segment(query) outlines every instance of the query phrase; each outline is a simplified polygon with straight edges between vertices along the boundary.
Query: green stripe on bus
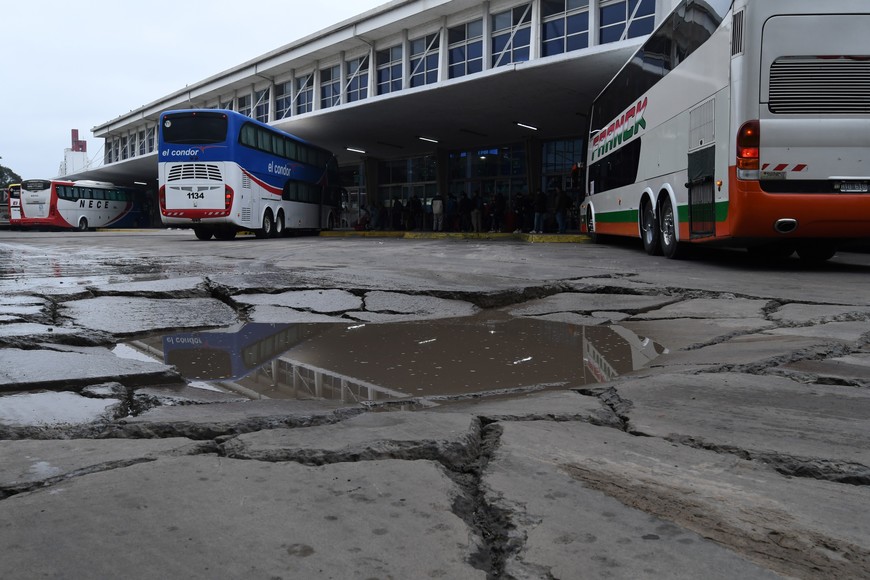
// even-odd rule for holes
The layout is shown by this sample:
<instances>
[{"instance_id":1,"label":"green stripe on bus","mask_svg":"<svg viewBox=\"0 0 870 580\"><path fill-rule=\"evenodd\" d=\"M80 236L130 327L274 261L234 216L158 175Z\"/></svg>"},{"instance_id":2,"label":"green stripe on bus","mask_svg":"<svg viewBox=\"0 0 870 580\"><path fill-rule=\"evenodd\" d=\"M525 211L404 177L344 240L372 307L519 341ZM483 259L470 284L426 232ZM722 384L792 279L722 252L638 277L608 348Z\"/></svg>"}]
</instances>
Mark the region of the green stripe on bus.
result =
<instances>
[{"instance_id":1,"label":"green stripe on bus","mask_svg":"<svg viewBox=\"0 0 870 580\"><path fill-rule=\"evenodd\" d=\"M715 222L722 222L726 220L728 215L728 202L726 201L715 202ZM678 206L678 219L682 222L689 222L689 205Z\"/></svg>"},{"instance_id":2,"label":"green stripe on bus","mask_svg":"<svg viewBox=\"0 0 870 580\"><path fill-rule=\"evenodd\" d=\"M621 211L602 213L595 214L595 221L602 223L637 223L638 219L638 210L627 210Z\"/></svg>"}]
</instances>

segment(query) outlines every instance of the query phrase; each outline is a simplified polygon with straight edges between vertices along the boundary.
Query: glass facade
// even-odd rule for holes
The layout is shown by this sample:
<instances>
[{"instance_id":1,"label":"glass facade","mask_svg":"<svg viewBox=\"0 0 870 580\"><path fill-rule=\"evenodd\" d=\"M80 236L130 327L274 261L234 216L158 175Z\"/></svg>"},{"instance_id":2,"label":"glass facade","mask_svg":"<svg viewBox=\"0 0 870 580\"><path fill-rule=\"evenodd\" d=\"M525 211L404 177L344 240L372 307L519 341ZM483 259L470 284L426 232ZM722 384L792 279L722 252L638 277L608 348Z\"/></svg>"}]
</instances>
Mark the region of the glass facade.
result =
<instances>
[{"instance_id":1,"label":"glass facade","mask_svg":"<svg viewBox=\"0 0 870 580\"><path fill-rule=\"evenodd\" d=\"M542 0L541 56L549 56L586 48L589 46L589 0Z\"/></svg>"},{"instance_id":2,"label":"glass facade","mask_svg":"<svg viewBox=\"0 0 870 580\"><path fill-rule=\"evenodd\" d=\"M440 35L436 34L432 34L425 37L414 40L410 42L410 86L415 87L435 83L438 79Z\"/></svg>"},{"instance_id":3,"label":"glass facade","mask_svg":"<svg viewBox=\"0 0 870 580\"><path fill-rule=\"evenodd\" d=\"M290 116L292 113L292 81L281 83L275 85L275 118L280 120Z\"/></svg>"},{"instance_id":4,"label":"glass facade","mask_svg":"<svg viewBox=\"0 0 870 580\"><path fill-rule=\"evenodd\" d=\"M256 92L255 93L256 102L255 107L255 118L264 123L269 121L270 107L270 89L267 88Z\"/></svg>"},{"instance_id":5,"label":"glass facade","mask_svg":"<svg viewBox=\"0 0 870 580\"><path fill-rule=\"evenodd\" d=\"M347 62L347 73L348 77L347 84L347 102L353 102L367 98L368 94L369 72L369 56L365 56L351 60Z\"/></svg>"},{"instance_id":6,"label":"glass facade","mask_svg":"<svg viewBox=\"0 0 870 580\"><path fill-rule=\"evenodd\" d=\"M328 68L321 69L320 74L320 88L321 108L329 108L337 105L341 103L341 65L336 65Z\"/></svg>"},{"instance_id":7,"label":"glass facade","mask_svg":"<svg viewBox=\"0 0 870 580\"><path fill-rule=\"evenodd\" d=\"M402 90L402 47L399 45L383 50L377 51L377 92L379 95Z\"/></svg>"},{"instance_id":8,"label":"glass facade","mask_svg":"<svg viewBox=\"0 0 870 580\"><path fill-rule=\"evenodd\" d=\"M296 114L303 114L313 111L314 92L313 85L313 73L310 74L296 79L296 106L295 108Z\"/></svg>"},{"instance_id":9,"label":"glass facade","mask_svg":"<svg viewBox=\"0 0 870 580\"><path fill-rule=\"evenodd\" d=\"M450 78L456 78L483 71L483 21L479 19L448 29L448 69Z\"/></svg>"},{"instance_id":10,"label":"glass facade","mask_svg":"<svg viewBox=\"0 0 870 580\"><path fill-rule=\"evenodd\" d=\"M655 22L655 0L619 0L615 2L602 2L599 8L600 30L600 43L604 44L649 34L653 31Z\"/></svg>"},{"instance_id":11,"label":"glass facade","mask_svg":"<svg viewBox=\"0 0 870 580\"><path fill-rule=\"evenodd\" d=\"M237 97L237 110L241 115L251 116L252 108L251 94L243 95Z\"/></svg>"},{"instance_id":12,"label":"glass facade","mask_svg":"<svg viewBox=\"0 0 870 580\"><path fill-rule=\"evenodd\" d=\"M526 4L491 16L492 26L492 66L497 67L516 62L528 61L530 57L531 31L531 4Z\"/></svg>"}]
</instances>

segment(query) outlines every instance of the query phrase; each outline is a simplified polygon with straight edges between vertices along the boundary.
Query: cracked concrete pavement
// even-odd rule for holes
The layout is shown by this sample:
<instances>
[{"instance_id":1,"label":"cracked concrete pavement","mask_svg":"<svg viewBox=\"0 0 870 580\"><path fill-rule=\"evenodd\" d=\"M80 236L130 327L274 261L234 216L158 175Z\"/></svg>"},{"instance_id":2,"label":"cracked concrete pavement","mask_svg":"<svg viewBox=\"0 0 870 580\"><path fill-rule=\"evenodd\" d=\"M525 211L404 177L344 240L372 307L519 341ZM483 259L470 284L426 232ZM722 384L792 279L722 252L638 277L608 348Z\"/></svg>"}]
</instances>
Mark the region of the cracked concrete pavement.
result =
<instances>
[{"instance_id":1,"label":"cracked concrete pavement","mask_svg":"<svg viewBox=\"0 0 870 580\"><path fill-rule=\"evenodd\" d=\"M0 251L27 254L15 276L0 279L0 518L0 577L377 578L870 578L870 523L865 515L870 495L870 297L843 285L870 272L865 258L817 270L751 267L725 259L718 263L677 263L649 258L625 247L544 248L527 244L293 239L275 257L260 259L245 241L191 246L218 249L222 256L162 258L104 247L57 277L43 276L41 256L21 242L0 239ZM401 396L373 401L314 397L250 400L238 393L194 389L171 364L119 357L116 344L159 330L230 326L247 322L352 325L469 318L475 320L545 320L568 329L609 327L627 342L651 340L663 346L632 371L616 372L578 352L576 365L596 366L586 385L536 385L448 396ZM180 241L166 233L150 241ZM290 253L306 249L308 262Z\"/></svg>"}]
</instances>

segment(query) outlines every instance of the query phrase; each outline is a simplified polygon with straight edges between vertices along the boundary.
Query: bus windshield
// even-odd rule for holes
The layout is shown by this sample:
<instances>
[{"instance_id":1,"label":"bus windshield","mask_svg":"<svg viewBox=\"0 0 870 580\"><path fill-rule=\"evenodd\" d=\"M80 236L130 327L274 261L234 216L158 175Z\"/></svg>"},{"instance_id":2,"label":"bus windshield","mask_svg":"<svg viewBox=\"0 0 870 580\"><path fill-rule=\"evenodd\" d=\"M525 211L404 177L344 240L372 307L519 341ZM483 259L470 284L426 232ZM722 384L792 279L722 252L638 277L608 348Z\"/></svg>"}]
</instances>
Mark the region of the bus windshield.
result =
<instances>
[{"instance_id":1,"label":"bus windshield","mask_svg":"<svg viewBox=\"0 0 870 580\"><path fill-rule=\"evenodd\" d=\"M168 115L164 118L163 129L163 142L174 144L201 144L224 143L227 137L228 121L226 115L221 113L197 112Z\"/></svg>"}]
</instances>

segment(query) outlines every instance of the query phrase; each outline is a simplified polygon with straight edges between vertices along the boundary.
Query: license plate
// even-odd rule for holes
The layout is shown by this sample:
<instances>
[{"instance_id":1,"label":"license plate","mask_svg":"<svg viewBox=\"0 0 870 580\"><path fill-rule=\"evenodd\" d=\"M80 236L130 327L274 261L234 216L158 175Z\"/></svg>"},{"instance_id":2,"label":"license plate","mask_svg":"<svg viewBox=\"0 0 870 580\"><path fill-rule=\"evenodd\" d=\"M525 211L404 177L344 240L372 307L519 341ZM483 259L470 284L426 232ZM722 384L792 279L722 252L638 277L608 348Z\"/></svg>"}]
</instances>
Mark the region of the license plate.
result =
<instances>
[{"instance_id":1,"label":"license plate","mask_svg":"<svg viewBox=\"0 0 870 580\"><path fill-rule=\"evenodd\" d=\"M201 219L199 218L194 218L190 220L192 221L190 222L195 223L201 223Z\"/></svg>"},{"instance_id":2,"label":"license plate","mask_svg":"<svg viewBox=\"0 0 870 580\"><path fill-rule=\"evenodd\" d=\"M870 191L870 187L868 187L868 182L850 181L845 181L840 183L839 191L843 193L866 193Z\"/></svg>"}]
</instances>

